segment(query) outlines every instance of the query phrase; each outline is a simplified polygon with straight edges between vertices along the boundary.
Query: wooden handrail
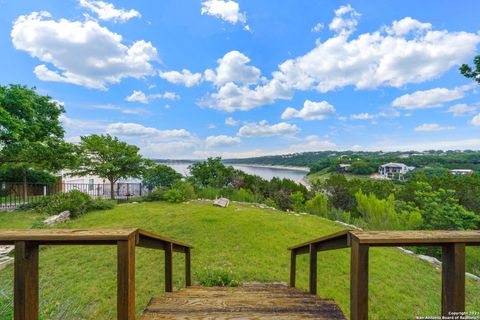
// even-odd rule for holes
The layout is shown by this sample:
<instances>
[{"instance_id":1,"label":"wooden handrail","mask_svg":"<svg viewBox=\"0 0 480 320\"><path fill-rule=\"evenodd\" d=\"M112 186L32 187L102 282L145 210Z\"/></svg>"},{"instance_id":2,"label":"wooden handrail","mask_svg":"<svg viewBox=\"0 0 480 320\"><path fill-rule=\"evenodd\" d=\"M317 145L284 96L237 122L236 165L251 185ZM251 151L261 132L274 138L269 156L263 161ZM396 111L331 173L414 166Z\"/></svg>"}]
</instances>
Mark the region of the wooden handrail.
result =
<instances>
[{"instance_id":1,"label":"wooden handrail","mask_svg":"<svg viewBox=\"0 0 480 320\"><path fill-rule=\"evenodd\" d=\"M126 320L135 320L135 247L141 247L165 250L165 291L169 292L173 290L172 280L173 252L185 253L185 286L191 286L190 252L193 247L189 244L168 238L137 228L127 229L38 229L16 230L0 230L0 245L15 245L14 280L14 320L37 320L39 316L38 312L39 274L38 267L39 245L117 245L117 319Z\"/></svg>"},{"instance_id":2,"label":"wooden handrail","mask_svg":"<svg viewBox=\"0 0 480 320\"><path fill-rule=\"evenodd\" d=\"M453 312L465 312L465 246L480 246L480 231L361 231L349 229L296 245L288 248L291 252L290 286L295 288L296 266L296 256L302 254L310 254L309 292L315 295L317 291L317 252L351 247L350 284L350 319L355 320L368 320L368 256L370 247L388 247L405 245L410 246L442 246L442 305L441 312L442 316L447 316Z\"/></svg>"}]
</instances>

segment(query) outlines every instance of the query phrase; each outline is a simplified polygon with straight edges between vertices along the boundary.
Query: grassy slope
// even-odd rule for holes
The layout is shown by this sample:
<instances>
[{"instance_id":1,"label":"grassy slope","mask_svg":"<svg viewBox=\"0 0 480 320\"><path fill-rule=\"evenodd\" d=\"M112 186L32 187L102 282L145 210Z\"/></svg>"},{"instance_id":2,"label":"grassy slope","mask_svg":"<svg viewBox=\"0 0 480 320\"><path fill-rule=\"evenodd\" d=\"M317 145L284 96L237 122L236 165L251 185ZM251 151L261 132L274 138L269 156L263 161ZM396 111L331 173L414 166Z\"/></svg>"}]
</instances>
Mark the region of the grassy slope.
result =
<instances>
[{"instance_id":1,"label":"grassy slope","mask_svg":"<svg viewBox=\"0 0 480 320\"><path fill-rule=\"evenodd\" d=\"M214 207L206 203L184 204L170 204L157 202L120 206L110 211L90 213L74 221L66 223L62 227L76 228L123 227L131 226L140 227L177 239L192 243L195 247L192 253L193 275L206 267L229 269L242 281L287 281L289 272L289 254L287 246L342 229L332 222L313 216L302 216L238 205L233 205L226 209ZM56 305L57 310L66 310L68 319L113 319L115 314L116 292L116 252L114 247L93 247L68 246L42 249L41 255L41 301L50 308ZM412 318L416 315L437 315L440 307L440 270L427 263L406 255L393 248L372 248L370 257L370 313L372 319L387 319ZM318 253L319 276L318 285L319 296L335 298L345 312L349 312L349 249ZM163 272L163 252L139 248L137 252L137 311L141 311L151 297L161 295L164 287ZM467 310L480 310L480 283L467 279ZM308 269L307 258L304 254L298 261L298 286L307 289ZM183 283L183 257L177 253L174 258L174 286L181 287ZM0 272L0 288L11 290L13 271L11 267ZM5 223L8 219L0 214L0 228L12 228L16 223ZM16 220L31 219L15 212L11 217Z\"/></svg>"}]
</instances>

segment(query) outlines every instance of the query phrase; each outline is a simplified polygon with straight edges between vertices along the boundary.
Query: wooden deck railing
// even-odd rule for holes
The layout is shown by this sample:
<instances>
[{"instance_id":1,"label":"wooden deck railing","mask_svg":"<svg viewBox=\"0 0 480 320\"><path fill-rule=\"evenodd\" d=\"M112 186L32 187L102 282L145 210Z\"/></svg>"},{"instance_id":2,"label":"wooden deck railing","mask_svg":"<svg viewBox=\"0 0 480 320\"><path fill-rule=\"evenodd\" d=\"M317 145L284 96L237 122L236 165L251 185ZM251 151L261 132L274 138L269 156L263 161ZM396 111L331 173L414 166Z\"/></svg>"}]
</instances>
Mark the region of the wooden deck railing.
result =
<instances>
[{"instance_id":1,"label":"wooden deck railing","mask_svg":"<svg viewBox=\"0 0 480 320\"><path fill-rule=\"evenodd\" d=\"M0 245L15 245L14 280L14 320L38 320L39 292L39 277L38 262L40 245L117 245L117 318L123 320L135 320L135 246L165 250L165 291L172 292L172 257L174 252L185 253L186 277L186 286L191 286L190 255L191 245L136 228L129 229L104 229L100 230L90 229L40 229L18 230L0 230Z\"/></svg>"},{"instance_id":2,"label":"wooden deck railing","mask_svg":"<svg viewBox=\"0 0 480 320\"><path fill-rule=\"evenodd\" d=\"M375 231L367 232L352 230L345 230L340 232L323 237L288 248L291 252L290 286L295 288L296 256L302 254L309 254L310 260L309 292L315 295L317 291L317 252L321 251L351 247L350 286L350 319L355 320L368 320L368 275L369 247L420 246L442 246L442 291L441 312L442 316L447 316L452 312L465 312L465 246L480 245L480 231Z\"/></svg>"}]
</instances>

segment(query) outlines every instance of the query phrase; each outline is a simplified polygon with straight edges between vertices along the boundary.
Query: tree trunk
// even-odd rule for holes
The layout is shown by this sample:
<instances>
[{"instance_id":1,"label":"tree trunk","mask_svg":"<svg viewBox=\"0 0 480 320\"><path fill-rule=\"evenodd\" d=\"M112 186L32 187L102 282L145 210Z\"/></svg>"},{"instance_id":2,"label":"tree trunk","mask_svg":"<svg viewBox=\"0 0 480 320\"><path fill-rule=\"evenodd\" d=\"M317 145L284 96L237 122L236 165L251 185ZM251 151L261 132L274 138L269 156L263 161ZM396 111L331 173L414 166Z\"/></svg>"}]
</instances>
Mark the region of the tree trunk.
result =
<instances>
[{"instance_id":1,"label":"tree trunk","mask_svg":"<svg viewBox=\"0 0 480 320\"><path fill-rule=\"evenodd\" d=\"M109 180L110 182L110 197L113 201L115 199L114 192L114 187L115 181L113 180Z\"/></svg>"},{"instance_id":2,"label":"tree trunk","mask_svg":"<svg viewBox=\"0 0 480 320\"><path fill-rule=\"evenodd\" d=\"M28 199L28 192L27 187L28 189L27 180L27 170L24 166L22 169L23 185L23 193L24 201L25 203Z\"/></svg>"}]
</instances>

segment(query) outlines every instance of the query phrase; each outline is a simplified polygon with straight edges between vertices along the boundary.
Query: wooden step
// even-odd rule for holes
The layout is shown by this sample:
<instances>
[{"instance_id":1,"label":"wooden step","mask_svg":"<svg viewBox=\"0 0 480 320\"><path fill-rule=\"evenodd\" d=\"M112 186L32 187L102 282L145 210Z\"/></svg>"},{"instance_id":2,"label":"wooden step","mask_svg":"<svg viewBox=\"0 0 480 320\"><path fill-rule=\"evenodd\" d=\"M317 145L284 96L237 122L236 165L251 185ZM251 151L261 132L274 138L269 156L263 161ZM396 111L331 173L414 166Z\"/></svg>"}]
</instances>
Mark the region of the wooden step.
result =
<instances>
[{"instance_id":1,"label":"wooden step","mask_svg":"<svg viewBox=\"0 0 480 320\"><path fill-rule=\"evenodd\" d=\"M169 319L286 319L345 319L345 316L333 299L325 299L288 287L283 284L248 284L243 286L234 288L216 287L190 287L171 293L167 293L159 298L153 298L143 313L141 319L146 320Z\"/></svg>"}]
</instances>

